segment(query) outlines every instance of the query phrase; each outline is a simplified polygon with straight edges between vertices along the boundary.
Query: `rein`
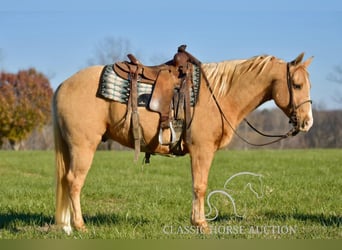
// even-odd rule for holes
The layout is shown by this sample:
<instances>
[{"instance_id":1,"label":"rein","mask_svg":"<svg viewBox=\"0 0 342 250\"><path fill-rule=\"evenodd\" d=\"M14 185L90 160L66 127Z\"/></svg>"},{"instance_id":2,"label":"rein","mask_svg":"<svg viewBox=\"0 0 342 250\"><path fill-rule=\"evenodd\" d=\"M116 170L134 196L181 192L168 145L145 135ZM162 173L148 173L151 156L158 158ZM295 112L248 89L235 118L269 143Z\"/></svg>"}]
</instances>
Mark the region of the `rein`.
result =
<instances>
[{"instance_id":1,"label":"rein","mask_svg":"<svg viewBox=\"0 0 342 250\"><path fill-rule=\"evenodd\" d=\"M289 105L291 108L290 122L294 127L286 133L282 135L274 135L266 134L260 131L253 126L248 120L244 118L244 120L251 129L257 133L265 137L278 138L274 140L269 142L257 144L258 143L253 143L242 137L232 125L224 113L212 89L205 73L201 66L201 71L206 82L206 84L210 92L215 103L218 108L221 115L226 122L233 131L235 135L237 135L241 140L250 145L255 146L264 146L272 144L280 141L289 137L297 135L299 133L297 117L297 109L304 104L308 102L312 103L312 100L308 100L304 101L298 105L295 105L294 101L293 92L293 87L292 89L293 82L290 73L289 66L290 68L290 63L287 63L287 83L289 94Z\"/></svg>"}]
</instances>

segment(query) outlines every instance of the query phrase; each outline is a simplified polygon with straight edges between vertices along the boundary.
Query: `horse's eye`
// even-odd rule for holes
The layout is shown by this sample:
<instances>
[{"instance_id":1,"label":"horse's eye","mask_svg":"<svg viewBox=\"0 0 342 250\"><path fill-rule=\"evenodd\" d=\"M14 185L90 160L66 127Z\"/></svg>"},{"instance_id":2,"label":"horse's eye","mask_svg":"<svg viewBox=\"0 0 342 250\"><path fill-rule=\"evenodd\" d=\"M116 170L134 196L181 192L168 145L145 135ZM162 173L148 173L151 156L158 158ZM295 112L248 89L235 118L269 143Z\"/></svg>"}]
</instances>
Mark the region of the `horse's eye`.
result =
<instances>
[{"instance_id":1,"label":"horse's eye","mask_svg":"<svg viewBox=\"0 0 342 250\"><path fill-rule=\"evenodd\" d=\"M295 89L300 90L302 87L303 86L299 84L295 84L294 82L293 87Z\"/></svg>"}]
</instances>

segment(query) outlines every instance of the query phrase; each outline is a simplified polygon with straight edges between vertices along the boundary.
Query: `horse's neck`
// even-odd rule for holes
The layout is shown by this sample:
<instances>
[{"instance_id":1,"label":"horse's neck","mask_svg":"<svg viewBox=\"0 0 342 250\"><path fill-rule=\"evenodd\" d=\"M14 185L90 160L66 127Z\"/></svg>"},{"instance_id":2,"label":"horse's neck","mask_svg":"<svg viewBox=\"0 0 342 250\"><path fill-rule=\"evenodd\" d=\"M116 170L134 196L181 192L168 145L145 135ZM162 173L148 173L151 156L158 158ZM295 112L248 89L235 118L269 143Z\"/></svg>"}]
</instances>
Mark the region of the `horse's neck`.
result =
<instances>
[{"instance_id":1,"label":"horse's neck","mask_svg":"<svg viewBox=\"0 0 342 250\"><path fill-rule=\"evenodd\" d=\"M254 72L248 72L243 76L232 82L232 85L226 96L221 98L222 102L224 102L223 106L226 111L229 115L236 126L250 113L254 110L259 106L272 98L272 81L270 72L265 72L257 76Z\"/></svg>"}]
</instances>

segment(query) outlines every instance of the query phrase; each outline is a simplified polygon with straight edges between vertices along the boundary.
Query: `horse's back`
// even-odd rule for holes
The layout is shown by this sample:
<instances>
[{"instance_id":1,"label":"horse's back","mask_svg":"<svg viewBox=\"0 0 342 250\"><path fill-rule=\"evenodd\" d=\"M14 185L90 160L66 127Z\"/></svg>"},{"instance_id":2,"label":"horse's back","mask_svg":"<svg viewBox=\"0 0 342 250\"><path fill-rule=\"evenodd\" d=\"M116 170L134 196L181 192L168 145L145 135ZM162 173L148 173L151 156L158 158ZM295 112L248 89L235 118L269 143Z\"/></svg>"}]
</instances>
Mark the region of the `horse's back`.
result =
<instances>
[{"instance_id":1,"label":"horse's back","mask_svg":"<svg viewBox=\"0 0 342 250\"><path fill-rule=\"evenodd\" d=\"M104 66L93 66L81 70L76 73L67 79L61 84L56 92L57 98L63 98L68 95L68 100L75 99L81 100L85 98L89 100L89 95L96 96L96 93L98 86L100 76Z\"/></svg>"}]
</instances>

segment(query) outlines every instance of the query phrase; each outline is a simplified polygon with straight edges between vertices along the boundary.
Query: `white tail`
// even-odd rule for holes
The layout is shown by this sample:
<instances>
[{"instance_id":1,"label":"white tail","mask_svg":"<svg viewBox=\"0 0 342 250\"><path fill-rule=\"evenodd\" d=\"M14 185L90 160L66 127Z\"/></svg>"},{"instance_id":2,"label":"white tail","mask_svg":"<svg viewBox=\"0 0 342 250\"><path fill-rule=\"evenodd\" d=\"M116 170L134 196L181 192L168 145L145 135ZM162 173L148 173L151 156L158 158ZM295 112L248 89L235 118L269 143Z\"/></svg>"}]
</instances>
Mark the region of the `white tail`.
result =
<instances>
[{"instance_id":1,"label":"white tail","mask_svg":"<svg viewBox=\"0 0 342 250\"><path fill-rule=\"evenodd\" d=\"M56 110L56 103L54 99L53 104L53 125L54 131L55 153L56 175L56 200L55 223L60 227L68 234L72 233L71 222L71 204L69 196L69 189L66 175L69 168L70 158L68 150L68 146L62 137L58 121Z\"/></svg>"}]
</instances>

